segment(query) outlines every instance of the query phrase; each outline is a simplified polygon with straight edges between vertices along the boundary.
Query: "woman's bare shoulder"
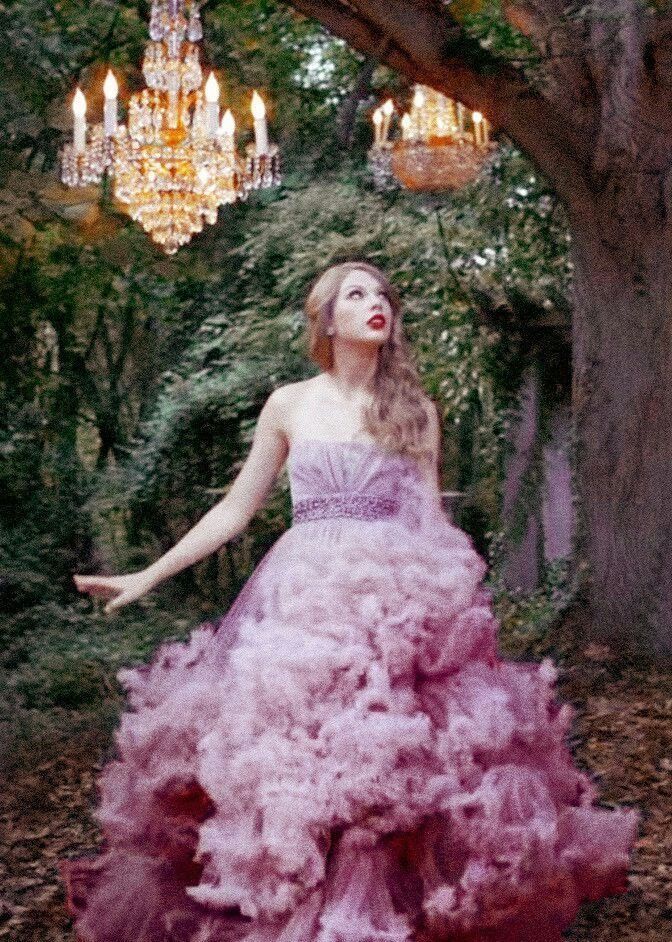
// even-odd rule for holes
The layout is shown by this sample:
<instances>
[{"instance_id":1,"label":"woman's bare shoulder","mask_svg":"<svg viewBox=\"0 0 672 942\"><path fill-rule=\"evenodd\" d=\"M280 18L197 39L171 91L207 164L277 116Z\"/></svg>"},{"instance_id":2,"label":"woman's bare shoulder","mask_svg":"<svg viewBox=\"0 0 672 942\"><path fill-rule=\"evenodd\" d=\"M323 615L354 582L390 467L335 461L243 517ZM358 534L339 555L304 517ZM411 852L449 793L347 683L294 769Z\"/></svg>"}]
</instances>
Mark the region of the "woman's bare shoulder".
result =
<instances>
[{"instance_id":1,"label":"woman's bare shoulder","mask_svg":"<svg viewBox=\"0 0 672 942\"><path fill-rule=\"evenodd\" d=\"M270 395L268 400L285 432L287 437L291 437L294 420L300 409L309 404L310 399L319 389L319 376L308 379L284 384L276 387Z\"/></svg>"},{"instance_id":2,"label":"woman's bare shoulder","mask_svg":"<svg viewBox=\"0 0 672 942\"><path fill-rule=\"evenodd\" d=\"M292 398L304 390L311 388L316 377L307 379L283 384L276 387L271 395L279 399Z\"/></svg>"},{"instance_id":3,"label":"woman's bare shoulder","mask_svg":"<svg viewBox=\"0 0 672 942\"><path fill-rule=\"evenodd\" d=\"M308 379L284 384L275 388L270 397L281 409L290 409L296 406L308 396L317 391L320 384L319 375Z\"/></svg>"}]
</instances>

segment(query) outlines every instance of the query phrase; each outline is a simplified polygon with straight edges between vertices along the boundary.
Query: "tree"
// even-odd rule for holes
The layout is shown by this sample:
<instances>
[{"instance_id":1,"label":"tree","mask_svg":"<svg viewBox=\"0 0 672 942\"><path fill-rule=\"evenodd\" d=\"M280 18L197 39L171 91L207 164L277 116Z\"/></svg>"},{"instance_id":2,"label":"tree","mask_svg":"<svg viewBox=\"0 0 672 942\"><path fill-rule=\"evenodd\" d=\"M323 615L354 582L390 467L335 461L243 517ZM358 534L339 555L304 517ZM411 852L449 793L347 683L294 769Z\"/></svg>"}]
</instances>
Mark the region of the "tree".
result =
<instances>
[{"instance_id":1,"label":"tree","mask_svg":"<svg viewBox=\"0 0 672 942\"><path fill-rule=\"evenodd\" d=\"M493 126L518 144L552 183L565 206L570 225L573 272L573 409L576 444L576 480L582 524L577 548L591 564L588 591L595 639L667 655L672 653L672 441L672 296L671 208L672 194L672 97L666 73L672 49L672 13L668 2L647 3L642 0L600 0L569 4L562 0L456 0L451 4L430 0L289 0L294 9L313 18L361 52L484 113Z\"/></svg>"}]
</instances>

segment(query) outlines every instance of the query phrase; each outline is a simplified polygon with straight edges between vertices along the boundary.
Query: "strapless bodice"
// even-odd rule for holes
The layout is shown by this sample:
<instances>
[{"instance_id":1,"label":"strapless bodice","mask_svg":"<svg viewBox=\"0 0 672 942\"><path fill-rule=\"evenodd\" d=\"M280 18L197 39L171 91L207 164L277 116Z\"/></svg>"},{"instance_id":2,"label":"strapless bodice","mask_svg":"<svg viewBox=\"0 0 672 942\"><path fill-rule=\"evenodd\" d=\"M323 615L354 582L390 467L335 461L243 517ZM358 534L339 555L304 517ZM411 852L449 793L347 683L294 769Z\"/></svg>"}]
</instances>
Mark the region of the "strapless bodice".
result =
<instances>
[{"instance_id":1,"label":"strapless bodice","mask_svg":"<svg viewBox=\"0 0 672 942\"><path fill-rule=\"evenodd\" d=\"M424 485L419 467L412 458L388 452L376 442L331 440L304 438L292 443L288 458L288 468L294 523L339 517L366 520L386 519L404 513L412 502L411 493Z\"/></svg>"}]
</instances>

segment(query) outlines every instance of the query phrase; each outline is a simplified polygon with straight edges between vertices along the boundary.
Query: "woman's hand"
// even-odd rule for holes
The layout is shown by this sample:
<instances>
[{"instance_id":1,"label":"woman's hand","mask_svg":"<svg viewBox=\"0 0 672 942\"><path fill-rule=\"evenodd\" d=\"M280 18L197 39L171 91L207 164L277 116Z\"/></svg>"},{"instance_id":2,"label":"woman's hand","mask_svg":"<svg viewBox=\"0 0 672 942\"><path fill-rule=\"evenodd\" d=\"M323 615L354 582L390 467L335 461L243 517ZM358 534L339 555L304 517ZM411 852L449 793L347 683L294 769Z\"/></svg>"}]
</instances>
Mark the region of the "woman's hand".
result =
<instances>
[{"instance_id":1,"label":"woman's hand","mask_svg":"<svg viewBox=\"0 0 672 942\"><path fill-rule=\"evenodd\" d=\"M86 592L93 596L98 596L109 600L104 609L106 614L122 606L141 598L154 587L154 583L144 570L133 574L109 577L101 576L73 575L73 579L79 592Z\"/></svg>"}]
</instances>

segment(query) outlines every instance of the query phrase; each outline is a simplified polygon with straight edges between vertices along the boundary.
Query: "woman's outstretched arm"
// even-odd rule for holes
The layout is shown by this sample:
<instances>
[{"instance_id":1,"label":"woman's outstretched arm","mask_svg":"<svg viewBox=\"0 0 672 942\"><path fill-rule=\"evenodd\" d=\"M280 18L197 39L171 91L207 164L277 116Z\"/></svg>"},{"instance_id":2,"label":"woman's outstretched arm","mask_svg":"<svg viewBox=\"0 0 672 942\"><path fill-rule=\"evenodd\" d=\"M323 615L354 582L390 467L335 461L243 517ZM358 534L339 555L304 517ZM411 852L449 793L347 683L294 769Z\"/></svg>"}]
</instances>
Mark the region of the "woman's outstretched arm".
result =
<instances>
[{"instance_id":1,"label":"woman's outstretched arm","mask_svg":"<svg viewBox=\"0 0 672 942\"><path fill-rule=\"evenodd\" d=\"M106 613L138 599L161 582L213 553L244 530L258 509L262 506L286 459L288 446L284 422L282 390L278 389L269 396L259 416L251 448L244 464L224 498L211 508L185 536L153 564L138 573L115 577L89 576L74 575L77 590L109 599L105 609Z\"/></svg>"}]
</instances>

